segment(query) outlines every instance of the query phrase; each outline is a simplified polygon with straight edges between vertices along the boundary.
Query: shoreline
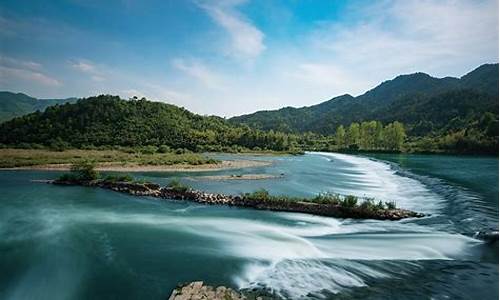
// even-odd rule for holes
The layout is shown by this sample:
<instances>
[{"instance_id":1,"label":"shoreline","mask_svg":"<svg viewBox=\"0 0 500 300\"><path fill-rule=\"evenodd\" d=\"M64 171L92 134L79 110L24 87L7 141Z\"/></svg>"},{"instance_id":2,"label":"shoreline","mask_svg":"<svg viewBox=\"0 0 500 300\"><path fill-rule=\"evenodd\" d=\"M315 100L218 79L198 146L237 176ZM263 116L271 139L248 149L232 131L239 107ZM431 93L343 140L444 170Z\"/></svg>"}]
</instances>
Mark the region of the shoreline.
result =
<instances>
[{"instance_id":1,"label":"shoreline","mask_svg":"<svg viewBox=\"0 0 500 300\"><path fill-rule=\"evenodd\" d=\"M272 165L272 162L251 160L225 160L218 163L196 165L184 164L160 165L123 164L119 162L105 163L98 163L95 169L98 171L125 172L197 172L216 171L247 168L254 167L263 167ZM46 164L4 168L0 168L0 170L32 170L55 171L66 171L70 170L72 164L66 163L62 164Z\"/></svg>"}]
</instances>

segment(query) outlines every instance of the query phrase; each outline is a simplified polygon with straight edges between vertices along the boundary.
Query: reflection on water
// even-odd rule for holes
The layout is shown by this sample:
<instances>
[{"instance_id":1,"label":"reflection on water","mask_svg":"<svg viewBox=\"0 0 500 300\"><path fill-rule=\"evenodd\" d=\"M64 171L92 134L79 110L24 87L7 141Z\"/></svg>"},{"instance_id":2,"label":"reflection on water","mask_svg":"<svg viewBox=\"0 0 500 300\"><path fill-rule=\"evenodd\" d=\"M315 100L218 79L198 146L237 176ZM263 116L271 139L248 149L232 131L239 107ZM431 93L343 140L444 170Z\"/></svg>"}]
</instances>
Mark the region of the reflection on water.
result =
<instances>
[{"instance_id":1,"label":"reflection on water","mask_svg":"<svg viewBox=\"0 0 500 300\"><path fill-rule=\"evenodd\" d=\"M207 174L142 174L146 179L165 184L172 176L180 176L196 188L227 193L241 193L264 187L272 192L308 196L327 191L396 201L399 206L431 214L426 219L398 221L345 220L300 214L267 212L134 197L103 190L79 187L61 187L30 183L28 179L55 177L57 173L41 172L0 172L2 200L0 204L0 268L5 271L0 274L0 297L8 299L106 299L113 298L136 299L141 298L164 299L176 283L201 279L213 284L224 284L236 287L269 289L276 295L287 298L328 298L334 295L349 299L380 298L433 298L481 296L485 299L494 298L498 291L498 245L487 245L468 236L473 231L498 223L498 207L484 199L484 188L471 189L475 184L465 177L453 182L453 173L439 178L431 168L426 174L422 169L414 170L411 164L404 168L377 160L340 154L310 153L303 156L258 156L251 159L273 160L272 166L249 169L214 172L218 174L251 173L285 174L284 178L252 181L227 181L189 180L194 176ZM481 172L497 176L498 160L490 158L487 163L483 161Z\"/></svg>"}]
</instances>

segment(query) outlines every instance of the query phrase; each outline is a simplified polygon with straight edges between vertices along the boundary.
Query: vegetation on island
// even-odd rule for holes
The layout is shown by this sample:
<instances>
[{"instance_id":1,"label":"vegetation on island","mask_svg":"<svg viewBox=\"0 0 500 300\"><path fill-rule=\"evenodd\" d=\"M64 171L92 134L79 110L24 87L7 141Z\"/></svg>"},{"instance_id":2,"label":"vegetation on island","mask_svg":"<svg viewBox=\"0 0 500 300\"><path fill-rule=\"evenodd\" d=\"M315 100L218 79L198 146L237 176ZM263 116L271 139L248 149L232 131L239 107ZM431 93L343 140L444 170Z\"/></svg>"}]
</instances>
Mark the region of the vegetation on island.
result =
<instances>
[{"instance_id":1,"label":"vegetation on island","mask_svg":"<svg viewBox=\"0 0 500 300\"><path fill-rule=\"evenodd\" d=\"M99 187L138 196L146 196L177 200L186 200L206 204L222 204L226 205L278 211L297 212L328 216L348 218L368 218L388 220L396 220L409 217L420 217L424 215L414 212L397 208L395 202L377 202L371 198L362 198L352 195L342 195L331 193L323 193L311 198L280 195L271 195L267 190L262 189L249 193L243 193L237 196L209 193L195 190L176 179L171 180L165 188L160 185L142 180L135 180L131 175L120 175L112 174L104 176L95 171L95 163L86 161L73 165L70 173L64 174L50 183L61 185L80 185L92 187Z\"/></svg>"},{"instance_id":2,"label":"vegetation on island","mask_svg":"<svg viewBox=\"0 0 500 300\"><path fill-rule=\"evenodd\" d=\"M84 160L77 163L72 164L71 168L69 173L65 173L58 177L57 180L63 182L86 182L98 180L111 183L122 182L141 183L142 181L136 179L129 174L124 174L120 173L114 174L108 174L104 175L96 170L96 165L95 161Z\"/></svg>"},{"instance_id":3,"label":"vegetation on island","mask_svg":"<svg viewBox=\"0 0 500 300\"><path fill-rule=\"evenodd\" d=\"M241 194L243 198L256 201L273 202L287 202L291 201L298 202L308 202L320 204L338 205L343 208L354 208L366 211L389 210L397 208L395 202L388 202L376 201L372 198L362 198L352 195L342 195L334 193L321 193L316 196L311 198L287 196L288 195L271 195L266 189L260 189L250 193Z\"/></svg>"}]
</instances>

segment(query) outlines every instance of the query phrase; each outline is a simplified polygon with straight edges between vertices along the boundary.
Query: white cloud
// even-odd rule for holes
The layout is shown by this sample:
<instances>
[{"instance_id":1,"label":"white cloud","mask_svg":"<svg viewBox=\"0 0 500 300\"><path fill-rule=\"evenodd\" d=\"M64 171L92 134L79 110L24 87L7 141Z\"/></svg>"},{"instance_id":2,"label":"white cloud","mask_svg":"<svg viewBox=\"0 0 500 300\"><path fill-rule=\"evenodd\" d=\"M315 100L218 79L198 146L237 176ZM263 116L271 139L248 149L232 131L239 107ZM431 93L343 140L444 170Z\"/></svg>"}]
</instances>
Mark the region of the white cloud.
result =
<instances>
[{"instance_id":1,"label":"white cloud","mask_svg":"<svg viewBox=\"0 0 500 300\"><path fill-rule=\"evenodd\" d=\"M199 6L203 8L215 22L225 30L226 30L230 37L230 45L228 54L234 57L242 59L253 59L259 56L266 48L264 44L264 33L255 26L244 16L236 10L237 6L242 4L246 1L232 0L234 1L206 1L198 2Z\"/></svg>"},{"instance_id":2,"label":"white cloud","mask_svg":"<svg viewBox=\"0 0 500 300\"><path fill-rule=\"evenodd\" d=\"M98 68L94 63L88 60L78 60L74 61L69 62L71 66L71 67L80 72L88 75L91 80L98 82L105 81L106 79L104 75L104 73L101 69L103 68Z\"/></svg>"},{"instance_id":3,"label":"white cloud","mask_svg":"<svg viewBox=\"0 0 500 300\"><path fill-rule=\"evenodd\" d=\"M12 84L14 79L30 82L52 87L63 85L60 81L50 76L43 73L41 64L30 60L22 60L10 57L4 56L0 56L0 81L4 84Z\"/></svg>"},{"instance_id":4,"label":"white cloud","mask_svg":"<svg viewBox=\"0 0 500 300\"><path fill-rule=\"evenodd\" d=\"M21 60L10 57L8 57L0 55L0 65L15 68L25 69L32 70L40 70L43 66L39 63L28 60Z\"/></svg>"},{"instance_id":5,"label":"white cloud","mask_svg":"<svg viewBox=\"0 0 500 300\"><path fill-rule=\"evenodd\" d=\"M63 85L60 81L56 79L39 72L33 71L26 69L8 68L10 67L0 66L0 82L4 83L8 82L12 80L12 78L20 79L25 81L38 83L44 85L53 87Z\"/></svg>"},{"instance_id":6,"label":"white cloud","mask_svg":"<svg viewBox=\"0 0 500 300\"><path fill-rule=\"evenodd\" d=\"M223 88L223 80L221 76L212 71L205 65L199 61L193 60L186 61L185 59L177 58L172 61L172 65L178 70L199 81L206 87L211 89L220 90Z\"/></svg>"},{"instance_id":7,"label":"white cloud","mask_svg":"<svg viewBox=\"0 0 500 300\"><path fill-rule=\"evenodd\" d=\"M359 72L360 79L370 75L381 80L380 76L392 76L404 72L426 71L441 76L451 75L450 73L460 74L482 63L498 61L498 1L467 1L455 0L441 1L429 0L423 1L409 0L407 1L391 1L379 3L369 7L370 12L360 11L367 14L363 21L355 24L342 24L332 23L324 25L314 34L312 40L317 49L330 53L333 62L340 66L349 66Z\"/></svg>"}]
</instances>

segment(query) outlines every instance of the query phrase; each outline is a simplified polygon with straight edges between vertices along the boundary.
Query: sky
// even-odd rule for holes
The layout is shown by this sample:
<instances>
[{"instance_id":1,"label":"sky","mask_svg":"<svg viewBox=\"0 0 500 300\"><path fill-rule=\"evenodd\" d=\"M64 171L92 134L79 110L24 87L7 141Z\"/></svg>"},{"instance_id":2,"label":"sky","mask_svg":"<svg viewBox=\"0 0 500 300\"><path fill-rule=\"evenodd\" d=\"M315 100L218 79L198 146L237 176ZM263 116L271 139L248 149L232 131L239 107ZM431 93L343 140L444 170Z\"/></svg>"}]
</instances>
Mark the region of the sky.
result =
<instances>
[{"instance_id":1,"label":"sky","mask_svg":"<svg viewBox=\"0 0 500 300\"><path fill-rule=\"evenodd\" d=\"M312 105L346 93L356 96L400 74L424 72L436 77L461 76L482 64L498 62L499 45L498 18L498 1L482 0L401 0L397 1L329 0L222 0L218 1L198 0L2 0L0 4L0 90L22 92L37 98L86 97L101 94L119 95L126 99L137 96L182 106L196 113L226 117L288 106L298 107Z\"/></svg>"}]
</instances>

